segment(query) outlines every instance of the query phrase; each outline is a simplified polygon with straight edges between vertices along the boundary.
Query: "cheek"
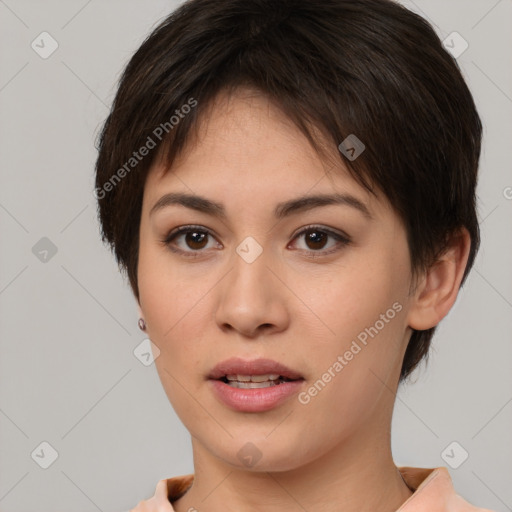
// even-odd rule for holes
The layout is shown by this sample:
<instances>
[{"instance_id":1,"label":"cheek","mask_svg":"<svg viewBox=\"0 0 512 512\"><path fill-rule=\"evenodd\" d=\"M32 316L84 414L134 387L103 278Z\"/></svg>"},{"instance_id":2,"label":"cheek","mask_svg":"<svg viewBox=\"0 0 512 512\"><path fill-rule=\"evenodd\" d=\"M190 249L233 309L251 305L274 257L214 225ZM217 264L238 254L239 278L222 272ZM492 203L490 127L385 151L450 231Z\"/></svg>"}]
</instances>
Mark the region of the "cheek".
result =
<instances>
[{"instance_id":1,"label":"cheek","mask_svg":"<svg viewBox=\"0 0 512 512\"><path fill-rule=\"evenodd\" d=\"M401 342L403 334L404 311L397 302L391 303L373 298L357 311L359 318L341 315L332 318L332 323L337 334L335 343L325 343L321 350L312 351L310 361L314 362L315 370L309 381L309 386L302 397L301 406L306 414L314 414L320 427L326 432L332 432L334 438L339 435L348 436L367 422L376 409L383 411L394 400L393 389L395 377L400 367L402 352Z\"/></svg>"},{"instance_id":2,"label":"cheek","mask_svg":"<svg viewBox=\"0 0 512 512\"><path fill-rule=\"evenodd\" d=\"M155 338L155 342L171 343L185 327L193 328L200 323L190 320L199 316L203 316L201 299L205 297L211 285L212 278L200 269L194 272L189 271L185 273L179 265L171 264L172 259L170 254L164 249L154 244L146 243L142 236L139 257L138 278L141 304L145 314L149 333Z\"/></svg>"},{"instance_id":3,"label":"cheek","mask_svg":"<svg viewBox=\"0 0 512 512\"><path fill-rule=\"evenodd\" d=\"M323 275L317 274L309 276L305 274L295 276L294 290L309 308L312 326L314 322L323 329L318 341L325 347L333 346L338 350L376 323L378 328L382 329L381 315L385 314L385 330L389 331L390 323L398 324L394 320L397 307L393 308L393 304L398 303L404 307L406 284L396 272L391 259L368 257L362 256L353 261L331 269Z\"/></svg>"},{"instance_id":4,"label":"cheek","mask_svg":"<svg viewBox=\"0 0 512 512\"><path fill-rule=\"evenodd\" d=\"M178 268L169 264L170 259L166 252L141 244L138 273L140 298L148 328L147 333L151 340L160 350L160 354L154 362L165 393L173 407L191 433L208 419L202 416L201 408L193 406L194 402L190 395L195 396L198 391L199 381L190 379L194 369L201 368L204 363L201 358L202 344L200 335L204 321L201 298L207 292L208 284L202 279L183 275Z\"/></svg>"},{"instance_id":5,"label":"cheek","mask_svg":"<svg viewBox=\"0 0 512 512\"><path fill-rule=\"evenodd\" d=\"M375 405L378 399L385 390L390 378L399 368L403 354L406 304L408 286L407 273L403 270L404 255L399 248L358 255L358 259L333 273L337 278L323 281L309 296L311 307L329 328L316 341L322 348L311 353L316 371L312 381L318 383L311 391L320 406L342 416L347 414L362 415Z\"/></svg>"},{"instance_id":6,"label":"cheek","mask_svg":"<svg viewBox=\"0 0 512 512\"><path fill-rule=\"evenodd\" d=\"M138 280L140 299L147 326L147 333L151 340L160 350L160 356L155 361L158 369L164 361L166 369L171 373L175 370L168 364L175 360L175 351L168 342L180 327L179 319L180 315L179 307L180 301L176 299L182 295L175 271L166 264L159 251L144 242L144 237L141 237L141 243L139 251ZM165 378L165 373L160 375Z\"/></svg>"}]
</instances>

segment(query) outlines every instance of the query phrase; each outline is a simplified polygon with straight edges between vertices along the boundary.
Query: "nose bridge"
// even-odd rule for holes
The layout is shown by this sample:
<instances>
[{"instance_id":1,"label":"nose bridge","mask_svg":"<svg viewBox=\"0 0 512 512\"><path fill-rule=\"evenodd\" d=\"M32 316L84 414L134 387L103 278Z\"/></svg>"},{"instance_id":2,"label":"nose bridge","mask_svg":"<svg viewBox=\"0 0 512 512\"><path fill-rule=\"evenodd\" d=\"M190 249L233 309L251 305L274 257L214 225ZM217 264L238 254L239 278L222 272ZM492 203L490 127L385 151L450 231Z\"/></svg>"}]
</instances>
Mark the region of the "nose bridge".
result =
<instances>
[{"instance_id":1,"label":"nose bridge","mask_svg":"<svg viewBox=\"0 0 512 512\"><path fill-rule=\"evenodd\" d=\"M267 266L271 265L271 252L268 247L264 249L262 245L252 236L247 236L235 249L235 253L233 256L233 269L231 279L230 287L236 287L235 294L239 292L241 295L252 295L251 300L257 300L273 290L269 282L271 274ZM268 298L270 298L271 292Z\"/></svg>"},{"instance_id":2,"label":"nose bridge","mask_svg":"<svg viewBox=\"0 0 512 512\"><path fill-rule=\"evenodd\" d=\"M253 333L261 325L282 326L287 316L279 281L275 277L268 267L273 267L271 250L260 245L254 237L246 237L235 249L232 260L231 269L220 291L217 307L216 319L219 326L228 325L246 334Z\"/></svg>"}]
</instances>

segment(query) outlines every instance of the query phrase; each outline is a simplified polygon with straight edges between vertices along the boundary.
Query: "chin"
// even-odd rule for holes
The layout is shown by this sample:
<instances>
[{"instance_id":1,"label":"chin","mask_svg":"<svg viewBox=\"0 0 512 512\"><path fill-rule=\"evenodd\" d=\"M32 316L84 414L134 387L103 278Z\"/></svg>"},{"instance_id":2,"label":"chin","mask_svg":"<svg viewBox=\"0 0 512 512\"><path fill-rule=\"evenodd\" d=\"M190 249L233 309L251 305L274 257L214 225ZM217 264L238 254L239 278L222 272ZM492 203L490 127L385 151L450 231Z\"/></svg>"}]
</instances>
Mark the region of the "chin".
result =
<instances>
[{"instance_id":1,"label":"chin","mask_svg":"<svg viewBox=\"0 0 512 512\"><path fill-rule=\"evenodd\" d=\"M210 445L209 451L220 460L226 464L238 470L244 470L254 472L281 472L294 470L306 464L304 448L298 449L302 442L294 440L293 436L287 436L289 442L283 443L282 439L277 437L273 440L269 438L265 439L267 432L261 435L252 435L236 436L232 439L227 440L222 446L218 446L218 438L215 442L215 446ZM316 450L311 448L311 460L315 457Z\"/></svg>"}]
</instances>

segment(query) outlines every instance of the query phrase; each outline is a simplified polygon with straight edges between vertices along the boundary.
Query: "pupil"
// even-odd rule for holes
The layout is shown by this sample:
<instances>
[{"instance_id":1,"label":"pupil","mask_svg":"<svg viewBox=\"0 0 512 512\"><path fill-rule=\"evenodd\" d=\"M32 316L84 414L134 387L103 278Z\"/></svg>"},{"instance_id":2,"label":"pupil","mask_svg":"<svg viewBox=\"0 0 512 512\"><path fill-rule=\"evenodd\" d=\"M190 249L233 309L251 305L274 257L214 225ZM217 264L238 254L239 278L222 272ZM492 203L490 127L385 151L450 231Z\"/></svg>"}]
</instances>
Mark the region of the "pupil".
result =
<instances>
[{"instance_id":1,"label":"pupil","mask_svg":"<svg viewBox=\"0 0 512 512\"><path fill-rule=\"evenodd\" d=\"M323 247L325 241L326 235L325 233L319 233L319 232L312 230L314 231L309 231L307 235L307 242L309 247L309 243L313 243L313 247L310 248L315 248L317 249Z\"/></svg>"}]
</instances>

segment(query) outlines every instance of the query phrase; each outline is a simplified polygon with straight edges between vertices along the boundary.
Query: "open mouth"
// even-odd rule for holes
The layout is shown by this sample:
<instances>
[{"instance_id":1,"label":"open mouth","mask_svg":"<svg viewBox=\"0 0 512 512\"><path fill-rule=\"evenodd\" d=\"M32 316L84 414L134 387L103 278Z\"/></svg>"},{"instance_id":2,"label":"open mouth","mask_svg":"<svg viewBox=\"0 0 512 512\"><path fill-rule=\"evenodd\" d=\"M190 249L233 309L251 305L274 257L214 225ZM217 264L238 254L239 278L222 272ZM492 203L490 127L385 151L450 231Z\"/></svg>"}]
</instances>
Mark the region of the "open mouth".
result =
<instances>
[{"instance_id":1,"label":"open mouth","mask_svg":"<svg viewBox=\"0 0 512 512\"><path fill-rule=\"evenodd\" d=\"M300 391L305 382L305 377L296 370L292 369L281 363L271 359L261 358L250 360L246 360L239 357L233 357L217 364L206 377L210 382L212 392L221 403L233 410L241 412L260 413L279 407Z\"/></svg>"},{"instance_id":2,"label":"open mouth","mask_svg":"<svg viewBox=\"0 0 512 512\"><path fill-rule=\"evenodd\" d=\"M226 375L217 380L219 380L234 388L249 389L260 389L279 385L286 382L290 382L294 380L303 380L301 379L292 379L276 374L267 374L265 375Z\"/></svg>"}]
</instances>

